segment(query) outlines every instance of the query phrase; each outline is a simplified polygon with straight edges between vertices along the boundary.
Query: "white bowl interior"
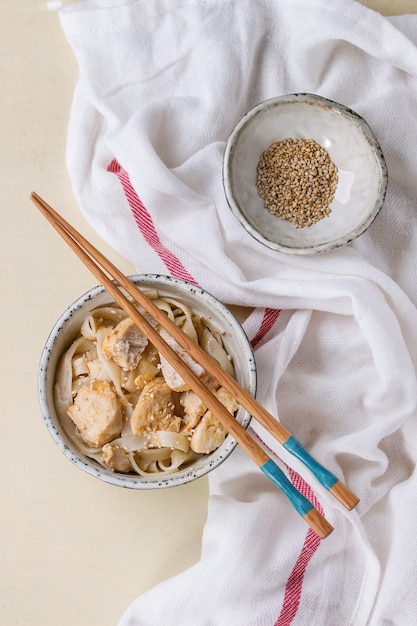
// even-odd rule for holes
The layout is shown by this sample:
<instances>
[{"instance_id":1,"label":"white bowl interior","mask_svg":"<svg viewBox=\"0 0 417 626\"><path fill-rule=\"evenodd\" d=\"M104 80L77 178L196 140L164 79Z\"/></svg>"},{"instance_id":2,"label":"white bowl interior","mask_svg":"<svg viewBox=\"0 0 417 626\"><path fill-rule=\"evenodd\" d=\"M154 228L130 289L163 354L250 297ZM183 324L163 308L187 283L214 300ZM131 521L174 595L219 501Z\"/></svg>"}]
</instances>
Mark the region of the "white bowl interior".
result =
<instances>
[{"instance_id":1,"label":"white bowl interior","mask_svg":"<svg viewBox=\"0 0 417 626\"><path fill-rule=\"evenodd\" d=\"M48 338L41 356L38 381L40 406L44 422L56 444L66 457L81 469L98 478L114 485L137 489L150 489L180 485L204 475L219 465L232 452L237 442L228 434L220 448L209 455L204 455L190 467L181 470L174 474L145 477L114 472L105 468L77 451L60 424L54 407L53 392L56 368L62 355L78 334L81 323L88 311L111 301L111 296L101 287L96 287L81 297L65 311L55 325ZM232 313L215 298L195 285L168 276L138 275L129 278L142 287L157 288L160 294L170 296L185 301L197 314L209 316L214 324L224 331L224 342L226 349L232 357L238 382L254 396L256 392L256 367L252 348L241 326ZM245 428L250 423L250 415L241 406L237 412L236 418Z\"/></svg>"},{"instance_id":2,"label":"white bowl interior","mask_svg":"<svg viewBox=\"0 0 417 626\"><path fill-rule=\"evenodd\" d=\"M386 165L378 143L366 122L352 111L341 105L313 95L298 94L293 96L276 98L265 102L252 109L236 126L226 146L223 176L226 197L232 211L251 235L269 247L284 252L307 254L326 251L348 243L367 229L378 213L384 201L387 183ZM257 167L261 155L272 143L286 139L313 139L325 149L338 169L339 179L334 199L330 206L331 212L330 216L309 227L297 229L293 224L270 214L258 194L256 185Z\"/></svg>"}]
</instances>

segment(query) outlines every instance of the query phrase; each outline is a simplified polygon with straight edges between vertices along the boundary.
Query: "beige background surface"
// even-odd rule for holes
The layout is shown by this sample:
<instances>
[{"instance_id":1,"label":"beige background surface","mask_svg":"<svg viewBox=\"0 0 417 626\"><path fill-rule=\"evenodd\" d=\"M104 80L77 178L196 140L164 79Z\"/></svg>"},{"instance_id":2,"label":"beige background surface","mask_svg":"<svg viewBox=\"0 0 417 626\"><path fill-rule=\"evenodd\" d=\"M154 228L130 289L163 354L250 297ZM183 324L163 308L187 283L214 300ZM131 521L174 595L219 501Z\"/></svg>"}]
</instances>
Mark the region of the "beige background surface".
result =
<instances>
[{"instance_id":1,"label":"beige background surface","mask_svg":"<svg viewBox=\"0 0 417 626\"><path fill-rule=\"evenodd\" d=\"M2 200L0 237L2 304L0 331L1 403L0 472L0 625L5 626L114 626L123 611L136 596L199 560L201 535L207 511L207 480L161 492L135 492L106 485L78 470L57 449L42 422L37 399L37 372L39 357L48 333L65 306L96 283L27 199L32 190L36 190L127 272L133 268L101 242L82 217L73 198L65 164L66 129L77 70L72 52L63 36L53 4L34 0L0 0L0 61L3 104L1 123L2 148L0 178ZM417 0L364 0L362 4L386 14L417 13Z\"/></svg>"}]
</instances>

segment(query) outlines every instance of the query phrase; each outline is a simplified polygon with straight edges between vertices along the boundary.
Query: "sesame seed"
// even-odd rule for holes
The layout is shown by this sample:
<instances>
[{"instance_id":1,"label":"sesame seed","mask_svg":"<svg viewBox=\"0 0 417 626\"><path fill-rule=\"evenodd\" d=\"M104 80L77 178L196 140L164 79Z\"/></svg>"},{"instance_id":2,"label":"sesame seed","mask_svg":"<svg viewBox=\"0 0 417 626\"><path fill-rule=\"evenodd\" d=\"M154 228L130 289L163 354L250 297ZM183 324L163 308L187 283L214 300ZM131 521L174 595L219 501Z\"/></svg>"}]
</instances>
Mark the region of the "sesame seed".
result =
<instances>
[{"instance_id":1,"label":"sesame seed","mask_svg":"<svg viewBox=\"0 0 417 626\"><path fill-rule=\"evenodd\" d=\"M334 197L338 181L337 168L330 158L326 150L312 139L286 139L274 143L261 155L257 170L257 182L258 194L264 201L264 206L272 214L284 220L288 220L298 228L310 226L327 216L331 213L330 205Z\"/></svg>"}]
</instances>

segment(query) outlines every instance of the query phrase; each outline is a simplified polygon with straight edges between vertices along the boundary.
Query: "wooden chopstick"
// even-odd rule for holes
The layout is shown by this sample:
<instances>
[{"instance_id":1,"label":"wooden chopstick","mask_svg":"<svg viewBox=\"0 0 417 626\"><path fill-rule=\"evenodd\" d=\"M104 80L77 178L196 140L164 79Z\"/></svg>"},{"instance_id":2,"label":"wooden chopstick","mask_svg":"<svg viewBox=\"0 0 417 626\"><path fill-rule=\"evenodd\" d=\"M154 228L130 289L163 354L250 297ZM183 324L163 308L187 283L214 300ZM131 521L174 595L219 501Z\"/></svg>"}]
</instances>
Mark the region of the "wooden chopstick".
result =
<instances>
[{"instance_id":1,"label":"wooden chopstick","mask_svg":"<svg viewBox=\"0 0 417 626\"><path fill-rule=\"evenodd\" d=\"M222 370L218 363L196 344L179 328L150 300L99 251L79 233L51 207L34 192L31 199L36 203L41 203L72 237L77 239L92 257L96 259L106 270L159 324L165 328L183 349L187 352L212 376L217 380L221 379L221 383L254 418L271 433L274 438L288 451L302 462L313 474L319 482L350 511L360 501L337 477L322 466L305 450L299 441L244 389L239 385L235 379Z\"/></svg>"},{"instance_id":2,"label":"wooden chopstick","mask_svg":"<svg viewBox=\"0 0 417 626\"><path fill-rule=\"evenodd\" d=\"M231 377L224 372L213 359L193 342L155 306L151 300L125 276L99 251L37 194L33 192L30 197L37 207L114 299L195 392L209 409L214 412L226 429L246 451L267 477L279 487L289 499L296 510L323 539L332 531L332 526L292 484L278 467L192 371L121 291L114 280L140 304L200 365L234 396L236 400L273 434L282 445L306 464L327 488L346 505L348 494L352 508L358 500L341 482L313 459L291 435L284 427L276 428L276 420L247 392ZM329 488L329 473L333 482ZM107 276L102 268L112 277Z\"/></svg>"}]
</instances>

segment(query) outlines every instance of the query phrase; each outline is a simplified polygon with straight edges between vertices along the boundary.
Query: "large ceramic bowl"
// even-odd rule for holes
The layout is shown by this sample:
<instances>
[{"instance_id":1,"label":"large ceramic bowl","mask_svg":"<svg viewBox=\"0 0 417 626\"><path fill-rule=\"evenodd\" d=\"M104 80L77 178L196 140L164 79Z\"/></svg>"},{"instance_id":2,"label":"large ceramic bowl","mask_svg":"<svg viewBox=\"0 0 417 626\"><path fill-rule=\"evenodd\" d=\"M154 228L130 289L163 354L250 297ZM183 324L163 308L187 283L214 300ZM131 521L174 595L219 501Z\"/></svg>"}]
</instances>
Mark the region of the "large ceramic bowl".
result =
<instances>
[{"instance_id":1,"label":"large ceramic bowl","mask_svg":"<svg viewBox=\"0 0 417 626\"><path fill-rule=\"evenodd\" d=\"M100 285L85 294L68 307L56 323L47 340L41 356L38 380L41 412L46 426L54 441L63 454L79 468L89 474L114 485L136 489L152 489L170 487L187 483L201 477L217 467L231 454L237 443L231 436L227 435L222 445L212 453L200 457L190 465L172 474L155 474L145 477L134 474L125 474L107 469L78 451L60 423L54 403L54 388L57 366L63 354L80 331L81 322L89 311L112 301L111 296ZM141 288L157 289L160 295L174 297L189 305L194 312L202 316L208 316L216 327L224 331L223 340L226 350L232 357L237 381L254 396L256 392L256 366L250 342L240 324L231 312L214 297L202 289L190 283L167 276L155 275L137 275L129 278ZM250 421L250 416L246 410L239 406L235 417L246 429Z\"/></svg>"},{"instance_id":2,"label":"large ceramic bowl","mask_svg":"<svg viewBox=\"0 0 417 626\"><path fill-rule=\"evenodd\" d=\"M379 143L367 123L355 112L343 105L313 94L292 94L271 99L261 103L248 112L235 127L227 143L224 156L223 179L226 197L231 210L247 231L256 239L269 248L286 253L304 255L326 252L347 244L366 231L378 214L384 202L387 185L387 168ZM338 181L333 200L330 205L331 215L307 227L296 228L293 223L270 213L259 195L257 185L257 166L263 152L274 143L285 139L304 140L312 139L326 151L338 170Z\"/></svg>"}]
</instances>

